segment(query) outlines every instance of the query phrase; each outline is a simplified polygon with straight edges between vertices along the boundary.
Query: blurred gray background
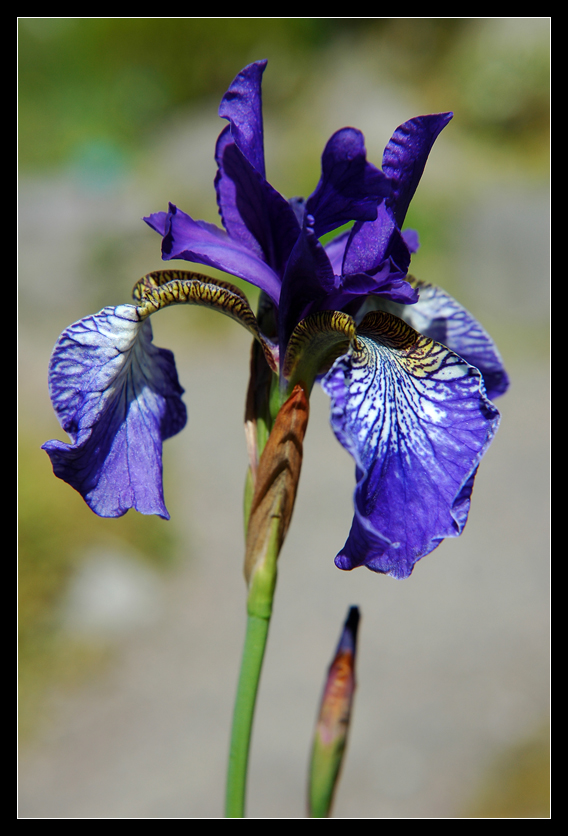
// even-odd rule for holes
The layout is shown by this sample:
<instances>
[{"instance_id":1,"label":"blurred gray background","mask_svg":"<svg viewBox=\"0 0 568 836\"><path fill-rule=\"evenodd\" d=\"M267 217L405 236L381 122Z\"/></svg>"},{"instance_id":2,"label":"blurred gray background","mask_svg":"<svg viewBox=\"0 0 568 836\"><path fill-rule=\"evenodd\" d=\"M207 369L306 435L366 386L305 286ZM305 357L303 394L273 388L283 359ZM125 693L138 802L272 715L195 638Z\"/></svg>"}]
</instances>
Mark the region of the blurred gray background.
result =
<instances>
[{"instance_id":1,"label":"blurred gray background","mask_svg":"<svg viewBox=\"0 0 568 836\"><path fill-rule=\"evenodd\" d=\"M498 343L511 378L511 389L499 402L502 426L478 472L468 524L461 538L445 542L417 565L411 578L401 582L360 569L344 574L332 562L348 533L352 514L354 466L329 429L327 398L318 387L312 397L302 477L291 529L281 555L277 593L255 724L250 770L248 816L262 818L305 817L305 784L311 737L324 677L348 606L358 603L362 613L354 719L333 815L348 818L547 817L548 784L549 256L548 132L549 19L543 18L209 19L22 18L19 22L20 50L19 342L20 394L20 818L205 818L222 816L229 729L244 630L242 494L247 463L242 425L251 339L237 324L210 312L181 306L153 316L155 344L173 349L190 416L187 429L164 445L164 467L169 523L130 512L119 520L98 520L73 490L55 478L41 444L50 437L67 440L52 411L45 381L51 348L66 325L106 305L127 302L136 279L161 266L159 238L140 218L173 202L195 217L216 223L214 143L225 122L217 117L218 101L236 73L251 60L269 58L263 86L268 180L286 196L311 193L318 180L321 149L333 131L348 124L364 130L369 159L379 166L383 148L397 125L417 114L453 110L456 114L435 145L406 223L420 233L422 245L411 266L413 274L446 287L480 319Z\"/></svg>"}]
</instances>

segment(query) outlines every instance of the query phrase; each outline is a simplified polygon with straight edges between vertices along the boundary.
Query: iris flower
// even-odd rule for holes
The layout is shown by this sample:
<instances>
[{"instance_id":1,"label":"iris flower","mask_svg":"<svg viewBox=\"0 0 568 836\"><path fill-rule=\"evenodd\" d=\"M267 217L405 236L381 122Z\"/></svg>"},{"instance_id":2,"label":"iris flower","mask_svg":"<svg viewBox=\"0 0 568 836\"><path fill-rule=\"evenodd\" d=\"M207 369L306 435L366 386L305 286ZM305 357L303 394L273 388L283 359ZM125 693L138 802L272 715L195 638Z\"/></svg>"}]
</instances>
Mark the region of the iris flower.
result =
<instances>
[{"instance_id":1,"label":"iris flower","mask_svg":"<svg viewBox=\"0 0 568 836\"><path fill-rule=\"evenodd\" d=\"M53 440L45 444L56 475L75 487L96 514L115 518L131 508L169 518L163 499L161 442L182 430L187 419L172 352L153 346L149 315L172 303L204 304L236 319L254 335L261 360L285 396L299 380L309 389L317 380L331 399L331 426L338 440L356 461L353 523L346 542L334 561L341 570L360 566L401 578L409 576L416 562L447 537L459 536L466 522L476 470L496 431L500 419L491 399L507 390L508 379L493 341L474 318L442 289L416 281L408 273L411 254L418 246L416 232L400 230L434 141L453 116L449 113L420 116L398 127L385 149L381 171L367 161L362 132L350 127L335 132L323 150L320 180L310 198L287 200L266 181L260 82L267 62L259 60L239 73L222 99L219 115L229 121L217 140L215 190L224 229L189 216L175 206L144 219L162 238L163 259L181 259L219 269L261 289L259 311L256 317L242 291L231 284L197 273L173 269L149 274L134 287L135 304L107 308L68 327L53 351L49 374L51 396L57 416L73 443ZM353 221L353 225L323 246L321 237Z\"/></svg>"}]
</instances>

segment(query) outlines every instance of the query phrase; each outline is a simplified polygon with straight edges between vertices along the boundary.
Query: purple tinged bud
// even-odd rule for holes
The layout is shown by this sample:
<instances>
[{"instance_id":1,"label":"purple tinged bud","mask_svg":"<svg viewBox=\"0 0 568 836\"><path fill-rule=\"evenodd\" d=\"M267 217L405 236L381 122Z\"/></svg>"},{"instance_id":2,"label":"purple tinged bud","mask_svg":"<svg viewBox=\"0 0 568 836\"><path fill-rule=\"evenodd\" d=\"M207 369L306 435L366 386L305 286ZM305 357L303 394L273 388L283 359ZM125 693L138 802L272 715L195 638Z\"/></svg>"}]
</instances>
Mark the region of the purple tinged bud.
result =
<instances>
[{"instance_id":1,"label":"purple tinged bud","mask_svg":"<svg viewBox=\"0 0 568 836\"><path fill-rule=\"evenodd\" d=\"M352 606L349 611L333 660L329 668L317 722L312 751L309 780L309 793L308 804L310 817L328 817L329 815L346 745L355 686L355 665L357 634L360 616L358 607Z\"/></svg>"}]
</instances>

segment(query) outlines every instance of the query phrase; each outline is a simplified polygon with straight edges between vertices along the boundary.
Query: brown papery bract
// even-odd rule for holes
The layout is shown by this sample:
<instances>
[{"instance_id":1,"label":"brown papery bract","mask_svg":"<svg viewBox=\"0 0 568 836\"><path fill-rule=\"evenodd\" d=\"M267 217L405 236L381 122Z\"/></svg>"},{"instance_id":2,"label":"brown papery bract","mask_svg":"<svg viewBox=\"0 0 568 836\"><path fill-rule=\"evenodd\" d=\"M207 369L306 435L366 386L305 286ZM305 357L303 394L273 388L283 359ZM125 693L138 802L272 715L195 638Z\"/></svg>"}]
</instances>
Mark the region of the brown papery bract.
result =
<instances>
[{"instance_id":1,"label":"brown papery bract","mask_svg":"<svg viewBox=\"0 0 568 836\"><path fill-rule=\"evenodd\" d=\"M302 383L298 383L287 400L280 409L258 465L247 534L245 562L245 574L248 584L255 569L262 564L270 544L279 552L289 527L295 500L303 456L303 442L309 417L309 403L307 391Z\"/></svg>"}]
</instances>

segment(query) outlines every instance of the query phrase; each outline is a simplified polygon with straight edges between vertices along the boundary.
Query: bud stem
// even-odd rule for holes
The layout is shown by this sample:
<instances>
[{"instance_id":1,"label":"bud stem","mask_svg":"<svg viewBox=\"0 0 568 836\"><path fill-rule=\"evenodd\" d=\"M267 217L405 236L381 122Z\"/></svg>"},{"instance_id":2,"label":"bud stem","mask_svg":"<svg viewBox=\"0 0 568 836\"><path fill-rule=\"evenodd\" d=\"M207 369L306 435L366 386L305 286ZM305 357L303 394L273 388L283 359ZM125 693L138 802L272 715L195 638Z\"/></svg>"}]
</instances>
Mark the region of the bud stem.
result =
<instances>
[{"instance_id":1,"label":"bud stem","mask_svg":"<svg viewBox=\"0 0 568 836\"><path fill-rule=\"evenodd\" d=\"M248 758L256 698L269 627L269 618L248 614L247 627L240 674L234 710L227 783L225 818L244 818Z\"/></svg>"}]
</instances>

